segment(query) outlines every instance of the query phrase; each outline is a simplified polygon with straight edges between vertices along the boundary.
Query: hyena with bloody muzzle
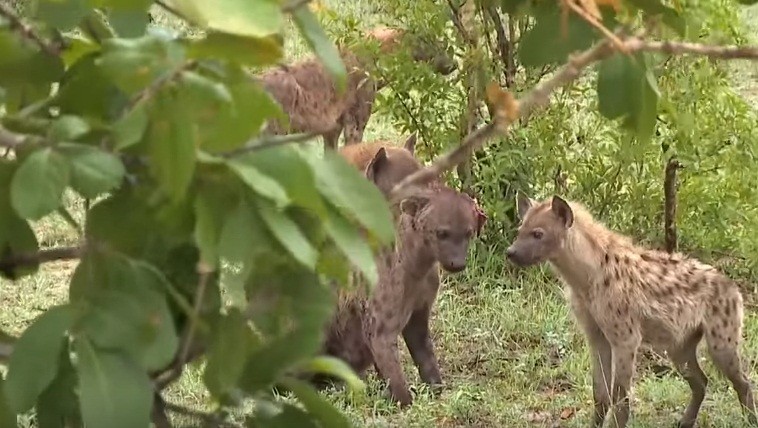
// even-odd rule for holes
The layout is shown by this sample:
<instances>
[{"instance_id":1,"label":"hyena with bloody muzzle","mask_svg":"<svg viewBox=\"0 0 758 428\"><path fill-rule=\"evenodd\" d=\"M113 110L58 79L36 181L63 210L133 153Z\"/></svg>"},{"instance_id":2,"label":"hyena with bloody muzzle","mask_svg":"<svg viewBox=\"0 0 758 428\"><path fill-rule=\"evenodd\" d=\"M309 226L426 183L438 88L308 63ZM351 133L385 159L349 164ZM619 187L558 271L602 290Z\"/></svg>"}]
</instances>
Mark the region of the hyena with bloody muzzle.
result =
<instances>
[{"instance_id":1,"label":"hyena with bloody muzzle","mask_svg":"<svg viewBox=\"0 0 758 428\"><path fill-rule=\"evenodd\" d=\"M715 366L730 380L751 424L757 424L751 385L742 367L738 350L743 328L743 300L738 286L711 266L678 253L669 254L635 245L629 238L613 232L594 219L586 209L576 202L568 202L557 196L539 203L519 193L516 207L521 220L517 238L506 251L509 261L523 267L547 262L565 283L568 297L575 316L587 339L591 351L594 406L593 427L602 426L609 409L613 406L612 423L620 428L626 426L630 414L629 391L639 347L644 344L666 352L691 388L691 399L679 423L679 427L688 428L694 425L703 400L708 381L697 361L696 348L703 336Z\"/></svg>"}]
</instances>

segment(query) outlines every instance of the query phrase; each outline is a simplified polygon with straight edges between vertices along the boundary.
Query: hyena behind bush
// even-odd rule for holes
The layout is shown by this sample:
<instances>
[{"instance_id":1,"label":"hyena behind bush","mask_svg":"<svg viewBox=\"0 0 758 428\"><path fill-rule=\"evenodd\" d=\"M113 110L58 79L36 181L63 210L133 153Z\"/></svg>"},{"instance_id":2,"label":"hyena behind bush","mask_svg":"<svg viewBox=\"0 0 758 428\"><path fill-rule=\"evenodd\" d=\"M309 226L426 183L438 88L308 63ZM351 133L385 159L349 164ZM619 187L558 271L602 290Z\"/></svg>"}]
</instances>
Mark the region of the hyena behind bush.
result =
<instances>
[{"instance_id":1,"label":"hyena behind bush","mask_svg":"<svg viewBox=\"0 0 758 428\"><path fill-rule=\"evenodd\" d=\"M258 77L265 89L269 92L289 118L289 128L274 118L267 123L263 133L278 135L302 132L318 133L323 136L327 148L336 149L340 133L344 136L345 144L353 144L362 142L364 131L371 116L376 93L388 83L379 79L370 72L376 59L372 56L341 46L340 53L348 73L346 91L341 94L337 92L331 76L318 58L312 57L287 66L270 69ZM423 41L400 29L380 27L367 32L367 38L378 41L381 55L398 50L404 37L410 39L413 60L430 64L434 71L442 75L448 75L456 69L456 63L444 49L440 49L439 43Z\"/></svg>"},{"instance_id":2,"label":"hyena behind bush","mask_svg":"<svg viewBox=\"0 0 758 428\"><path fill-rule=\"evenodd\" d=\"M519 193L517 207L521 222L517 237L506 253L509 260L522 267L547 262L567 285L567 293L575 316L586 337L591 350L594 405L593 427L601 427L609 409L614 404L613 421L619 428L626 425L630 412L628 392L635 367L635 359L641 343L666 352L691 388L691 399L679 423L679 427L693 427L703 400L708 380L697 362L696 347L704 336L714 364L731 382L751 424L758 424L750 383L742 368L738 348L741 339L743 322L743 300L737 285L713 267L678 253L671 254L637 246L628 238L612 231L593 219L590 213L578 203L566 201L558 196L542 202L534 201Z\"/></svg>"},{"instance_id":3,"label":"hyena behind bush","mask_svg":"<svg viewBox=\"0 0 758 428\"><path fill-rule=\"evenodd\" d=\"M348 291L342 291L339 296L339 306L331 323L327 329L324 352L346 361L360 376L373 364L382 379L387 380L391 397L403 405L411 404L412 398L400 362L398 348L398 336L402 335L422 380L436 389L443 383L430 332L430 315L440 286L439 267L449 272L459 272L465 268L470 239L481 229L486 218L469 196L435 181L423 186L414 194L401 201L396 216L396 243L394 247L381 250L376 259L380 280L369 296L365 292L365 287L359 285ZM340 152L387 196L394 185L411 173L420 169L421 165L412 154L415 137L411 137L403 148L369 143L342 148Z\"/></svg>"}]
</instances>

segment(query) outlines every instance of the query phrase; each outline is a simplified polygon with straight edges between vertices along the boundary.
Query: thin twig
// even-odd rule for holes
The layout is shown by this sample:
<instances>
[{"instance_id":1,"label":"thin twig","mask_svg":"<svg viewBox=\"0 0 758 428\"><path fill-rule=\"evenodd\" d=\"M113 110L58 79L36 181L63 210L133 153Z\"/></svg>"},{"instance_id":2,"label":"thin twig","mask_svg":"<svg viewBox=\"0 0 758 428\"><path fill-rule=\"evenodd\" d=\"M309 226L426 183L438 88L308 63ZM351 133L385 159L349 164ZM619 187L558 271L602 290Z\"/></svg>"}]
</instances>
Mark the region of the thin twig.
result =
<instances>
[{"instance_id":1,"label":"thin twig","mask_svg":"<svg viewBox=\"0 0 758 428\"><path fill-rule=\"evenodd\" d=\"M257 138L250 141L240 148L225 153L220 156L227 158L230 158L276 146L290 144L306 142L322 134L315 132L308 132L306 133L299 133L283 135L268 135Z\"/></svg>"},{"instance_id":2,"label":"thin twig","mask_svg":"<svg viewBox=\"0 0 758 428\"><path fill-rule=\"evenodd\" d=\"M758 60L758 46L730 46L710 45L682 42L658 41L647 41L640 38L630 38L624 42L629 52L638 51L658 52L673 55L680 55L689 54L722 59L745 59Z\"/></svg>"},{"instance_id":3,"label":"thin twig","mask_svg":"<svg viewBox=\"0 0 758 428\"><path fill-rule=\"evenodd\" d=\"M139 104L148 101L157 95L157 94L163 87L179 78L183 72L194 69L198 65L198 61L194 60L190 60L177 67L170 73L154 81L147 87L132 98L125 112L131 110Z\"/></svg>"},{"instance_id":4,"label":"thin twig","mask_svg":"<svg viewBox=\"0 0 758 428\"><path fill-rule=\"evenodd\" d=\"M220 426L223 424L223 420L218 415L193 409L173 403L165 401L164 404L165 409L171 412L200 420L211 426Z\"/></svg>"},{"instance_id":5,"label":"thin twig","mask_svg":"<svg viewBox=\"0 0 758 428\"><path fill-rule=\"evenodd\" d=\"M10 149L15 149L19 147L24 144L27 138L26 136L12 132L0 126L0 147L4 147Z\"/></svg>"},{"instance_id":6,"label":"thin twig","mask_svg":"<svg viewBox=\"0 0 758 428\"><path fill-rule=\"evenodd\" d=\"M189 361L190 353L193 343L195 332L197 328L197 323L203 304L205 297L205 293L212 270L202 262L197 265L198 267L199 279L194 302L193 312L196 316L191 318L186 338L181 349L179 356L179 363L182 367Z\"/></svg>"},{"instance_id":7,"label":"thin twig","mask_svg":"<svg viewBox=\"0 0 758 428\"><path fill-rule=\"evenodd\" d=\"M0 2L0 14L9 20L12 28L19 32L22 37L34 43L43 51L53 56L59 56L61 52L61 46L46 40L34 31L34 29L26 24L17 16L8 3L4 2Z\"/></svg>"}]
</instances>

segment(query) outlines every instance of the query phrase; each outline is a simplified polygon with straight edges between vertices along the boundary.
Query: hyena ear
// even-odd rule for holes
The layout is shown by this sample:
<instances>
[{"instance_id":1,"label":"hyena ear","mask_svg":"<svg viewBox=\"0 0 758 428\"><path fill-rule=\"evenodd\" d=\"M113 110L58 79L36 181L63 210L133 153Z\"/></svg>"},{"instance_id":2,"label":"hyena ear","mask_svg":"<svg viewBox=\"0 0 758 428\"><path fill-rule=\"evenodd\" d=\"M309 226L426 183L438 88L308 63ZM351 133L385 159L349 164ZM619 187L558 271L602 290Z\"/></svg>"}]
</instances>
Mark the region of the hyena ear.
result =
<instances>
[{"instance_id":1,"label":"hyena ear","mask_svg":"<svg viewBox=\"0 0 758 428\"><path fill-rule=\"evenodd\" d=\"M551 208L554 213L561 219L562 219L566 228L570 228L572 226L574 218L572 209L566 201L560 197L554 194L551 204Z\"/></svg>"},{"instance_id":2,"label":"hyena ear","mask_svg":"<svg viewBox=\"0 0 758 428\"><path fill-rule=\"evenodd\" d=\"M429 203L429 198L424 195L413 195L403 199L400 203L400 210L401 212L414 217Z\"/></svg>"},{"instance_id":3,"label":"hyena ear","mask_svg":"<svg viewBox=\"0 0 758 428\"><path fill-rule=\"evenodd\" d=\"M517 212L519 219L523 220L526 214L529 210L534 204L534 201L530 198L523 192L519 191L517 194Z\"/></svg>"},{"instance_id":4,"label":"hyena ear","mask_svg":"<svg viewBox=\"0 0 758 428\"><path fill-rule=\"evenodd\" d=\"M386 151L384 147L381 147L377 152L367 166L365 170L365 175L370 182L376 183L379 174L384 167L387 161L387 156Z\"/></svg>"},{"instance_id":5,"label":"hyena ear","mask_svg":"<svg viewBox=\"0 0 758 428\"><path fill-rule=\"evenodd\" d=\"M417 133L415 132L408 137L403 146L406 150L408 150L411 154L415 154L415 146L417 139Z\"/></svg>"}]
</instances>

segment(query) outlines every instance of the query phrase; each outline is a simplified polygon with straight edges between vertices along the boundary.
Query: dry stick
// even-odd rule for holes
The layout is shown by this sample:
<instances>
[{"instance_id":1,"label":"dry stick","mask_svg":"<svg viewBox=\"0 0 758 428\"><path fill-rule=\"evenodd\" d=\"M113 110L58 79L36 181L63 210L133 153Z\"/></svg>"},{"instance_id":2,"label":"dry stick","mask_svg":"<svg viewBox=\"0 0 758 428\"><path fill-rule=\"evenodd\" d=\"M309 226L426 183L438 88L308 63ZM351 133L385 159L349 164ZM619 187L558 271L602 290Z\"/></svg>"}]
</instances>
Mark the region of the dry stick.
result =
<instances>
[{"instance_id":1,"label":"dry stick","mask_svg":"<svg viewBox=\"0 0 758 428\"><path fill-rule=\"evenodd\" d=\"M309 132L305 133L300 133L284 135L269 135L253 139L240 148L224 153L220 156L227 158L243 155L252 152L282 145L305 142L314 138L322 134L315 132Z\"/></svg>"},{"instance_id":2,"label":"dry stick","mask_svg":"<svg viewBox=\"0 0 758 428\"><path fill-rule=\"evenodd\" d=\"M549 105L549 97L557 88L567 85L579 77L584 69L614 53L611 41L605 40L590 49L570 57L569 62L559 69L553 77L541 83L519 100L518 118L528 118L539 108ZM395 203L407 195L407 190L417 183L436 177L443 172L449 170L469 157L472 152L481 148L494 136L499 133L497 128L500 126L502 134L507 135L509 127L515 120L508 120L503 123L492 122L468 135L460 146L439 157L429 166L408 176L394 187L390 197ZM692 54L724 59L749 59L758 60L758 47L718 46L679 42L666 42L646 41L633 36L623 42L626 52L631 53L643 51L682 55L683 54Z\"/></svg>"},{"instance_id":3,"label":"dry stick","mask_svg":"<svg viewBox=\"0 0 758 428\"><path fill-rule=\"evenodd\" d=\"M0 2L0 15L3 16L9 20L12 28L16 29L24 38L33 42L43 51L53 56L58 56L61 52L61 47L53 43L47 41L34 31L33 28L24 23L15 13L8 4L4 2Z\"/></svg>"}]
</instances>

